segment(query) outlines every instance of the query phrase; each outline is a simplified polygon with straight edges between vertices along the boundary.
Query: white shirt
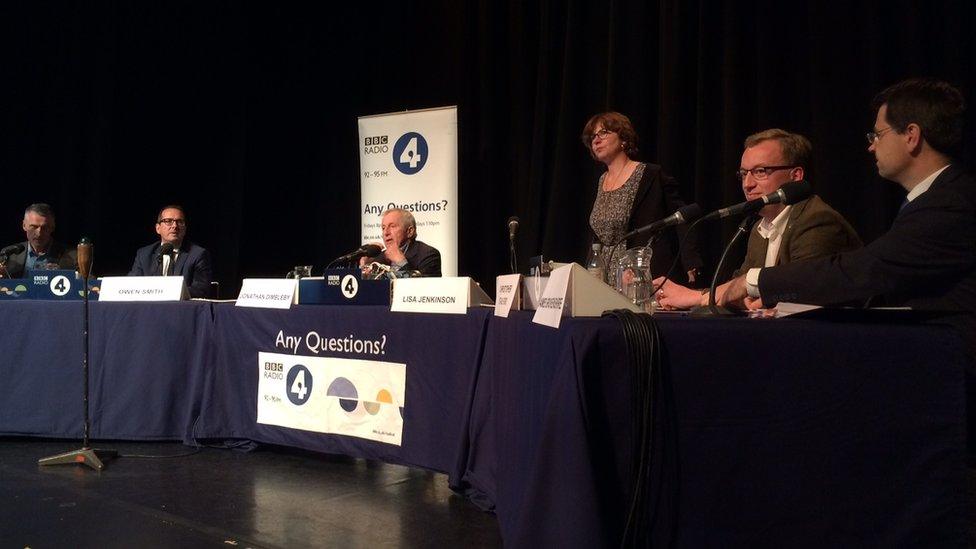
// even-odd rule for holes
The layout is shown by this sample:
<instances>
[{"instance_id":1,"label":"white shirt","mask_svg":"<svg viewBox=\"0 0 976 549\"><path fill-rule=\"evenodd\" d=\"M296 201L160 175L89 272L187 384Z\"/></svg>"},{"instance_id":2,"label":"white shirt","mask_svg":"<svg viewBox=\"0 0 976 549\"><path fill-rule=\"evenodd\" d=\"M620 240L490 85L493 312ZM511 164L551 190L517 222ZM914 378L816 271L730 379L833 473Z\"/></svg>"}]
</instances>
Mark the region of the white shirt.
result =
<instances>
[{"instance_id":1,"label":"white shirt","mask_svg":"<svg viewBox=\"0 0 976 549\"><path fill-rule=\"evenodd\" d=\"M171 260L174 266L179 253L179 251L174 249L172 256L172 261L170 255L162 255L162 276L168 276L171 274L170 270Z\"/></svg>"},{"instance_id":2,"label":"white shirt","mask_svg":"<svg viewBox=\"0 0 976 549\"><path fill-rule=\"evenodd\" d=\"M950 166L946 165L928 176L919 183L907 194L906 199L907 202L911 202L920 195L928 190L934 181L943 171Z\"/></svg>"},{"instance_id":3,"label":"white shirt","mask_svg":"<svg viewBox=\"0 0 976 549\"><path fill-rule=\"evenodd\" d=\"M781 245L783 235L788 224L789 214L792 206L786 206L771 222L763 217L756 228L759 235L768 240L767 249L764 264L767 267L775 265L777 256Z\"/></svg>"},{"instance_id":4,"label":"white shirt","mask_svg":"<svg viewBox=\"0 0 976 549\"><path fill-rule=\"evenodd\" d=\"M934 181L950 165L946 165L931 174L916 185L906 196L906 201L911 202L929 189ZM758 286L760 269L755 268L749 270L746 274L746 289L750 297L756 298L760 297L759 287ZM766 266L770 266L768 258L768 253Z\"/></svg>"}]
</instances>

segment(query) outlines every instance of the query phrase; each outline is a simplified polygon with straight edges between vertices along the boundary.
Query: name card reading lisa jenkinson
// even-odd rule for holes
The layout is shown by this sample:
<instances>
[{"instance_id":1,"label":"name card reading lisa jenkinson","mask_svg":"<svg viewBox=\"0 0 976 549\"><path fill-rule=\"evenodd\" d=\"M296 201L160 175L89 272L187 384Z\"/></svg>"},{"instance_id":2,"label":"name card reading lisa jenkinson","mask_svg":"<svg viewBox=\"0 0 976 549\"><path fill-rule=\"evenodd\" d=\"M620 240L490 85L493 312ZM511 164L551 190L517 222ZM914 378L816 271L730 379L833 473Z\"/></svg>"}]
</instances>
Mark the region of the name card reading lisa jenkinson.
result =
<instances>
[{"instance_id":1,"label":"name card reading lisa jenkinson","mask_svg":"<svg viewBox=\"0 0 976 549\"><path fill-rule=\"evenodd\" d=\"M103 277L99 301L179 301L187 295L183 276L132 276L130 277Z\"/></svg>"},{"instance_id":2,"label":"name card reading lisa jenkinson","mask_svg":"<svg viewBox=\"0 0 976 549\"><path fill-rule=\"evenodd\" d=\"M396 279L393 284L393 297L391 307L391 311L404 312L466 314L469 303L471 279L467 277L448 277L436 278Z\"/></svg>"},{"instance_id":3,"label":"name card reading lisa jenkinson","mask_svg":"<svg viewBox=\"0 0 976 549\"><path fill-rule=\"evenodd\" d=\"M246 307L286 309L290 309L294 299L298 279L244 279L235 306Z\"/></svg>"}]
</instances>

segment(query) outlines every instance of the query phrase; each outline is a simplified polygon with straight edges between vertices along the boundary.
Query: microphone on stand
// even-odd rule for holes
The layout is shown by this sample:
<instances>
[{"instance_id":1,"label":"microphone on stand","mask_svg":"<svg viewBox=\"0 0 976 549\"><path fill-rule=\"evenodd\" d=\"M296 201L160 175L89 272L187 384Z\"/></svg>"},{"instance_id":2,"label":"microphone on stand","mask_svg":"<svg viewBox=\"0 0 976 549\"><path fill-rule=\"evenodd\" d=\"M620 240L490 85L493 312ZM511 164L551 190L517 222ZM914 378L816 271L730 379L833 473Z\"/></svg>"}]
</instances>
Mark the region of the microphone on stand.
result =
<instances>
[{"instance_id":1,"label":"microphone on stand","mask_svg":"<svg viewBox=\"0 0 976 549\"><path fill-rule=\"evenodd\" d=\"M0 258L6 260L10 255L14 255L23 252L25 248L23 244L15 244L3 248L0 252Z\"/></svg>"},{"instance_id":2,"label":"microphone on stand","mask_svg":"<svg viewBox=\"0 0 976 549\"><path fill-rule=\"evenodd\" d=\"M792 205L809 197L812 193L812 189L809 183L804 180L788 182L775 191L760 198L744 202L714 211L703 217L702 221L724 218L737 215L746 215L755 213L767 205L781 203L787 205Z\"/></svg>"},{"instance_id":3,"label":"microphone on stand","mask_svg":"<svg viewBox=\"0 0 976 549\"><path fill-rule=\"evenodd\" d=\"M692 222L696 220L700 217L702 212L700 206L696 203L692 203L681 207L671 215L662 219L629 232L620 238L615 245L637 235L644 233L656 233L668 227Z\"/></svg>"},{"instance_id":4,"label":"microphone on stand","mask_svg":"<svg viewBox=\"0 0 976 549\"><path fill-rule=\"evenodd\" d=\"M366 244L353 251L334 260L333 263L351 261L363 256L370 257L378 255L382 252L382 248L380 246L373 244Z\"/></svg>"},{"instance_id":5,"label":"microphone on stand","mask_svg":"<svg viewBox=\"0 0 976 549\"><path fill-rule=\"evenodd\" d=\"M92 242L84 236L77 245L77 256L79 272L83 278L83 287L82 291L84 307L82 364L83 378L83 443L82 448L57 455L45 457L38 460L38 465L42 466L66 464L81 464L100 471L104 468L104 462L118 456L117 451L113 450L95 449L90 446L90 431L91 423L89 409L90 378L89 367L90 352L89 335L90 324L88 279L91 273L92 260Z\"/></svg>"},{"instance_id":6,"label":"microphone on stand","mask_svg":"<svg viewBox=\"0 0 976 549\"><path fill-rule=\"evenodd\" d=\"M172 255L174 252L174 246L170 243L165 243L161 245L159 257L158 255L157 260L158 264L163 262L163 256L170 256L172 259Z\"/></svg>"},{"instance_id":7,"label":"microphone on stand","mask_svg":"<svg viewBox=\"0 0 976 549\"><path fill-rule=\"evenodd\" d=\"M172 270L174 247L172 243L163 243L160 249L160 253L156 260L162 266L160 270L163 276L168 276L168 272L171 268ZM169 264L164 263L164 257L169 257Z\"/></svg>"},{"instance_id":8,"label":"microphone on stand","mask_svg":"<svg viewBox=\"0 0 976 549\"><path fill-rule=\"evenodd\" d=\"M518 273L517 262L517 257L515 243L515 238L519 225L519 218L516 216L511 216L508 220L509 239L510 249L510 265L511 273L514 274Z\"/></svg>"},{"instance_id":9,"label":"microphone on stand","mask_svg":"<svg viewBox=\"0 0 976 549\"><path fill-rule=\"evenodd\" d=\"M10 255L14 255L23 252L24 248L24 244L15 244L6 247L0 250L0 278L5 278L10 277L5 268L5 267Z\"/></svg>"}]
</instances>

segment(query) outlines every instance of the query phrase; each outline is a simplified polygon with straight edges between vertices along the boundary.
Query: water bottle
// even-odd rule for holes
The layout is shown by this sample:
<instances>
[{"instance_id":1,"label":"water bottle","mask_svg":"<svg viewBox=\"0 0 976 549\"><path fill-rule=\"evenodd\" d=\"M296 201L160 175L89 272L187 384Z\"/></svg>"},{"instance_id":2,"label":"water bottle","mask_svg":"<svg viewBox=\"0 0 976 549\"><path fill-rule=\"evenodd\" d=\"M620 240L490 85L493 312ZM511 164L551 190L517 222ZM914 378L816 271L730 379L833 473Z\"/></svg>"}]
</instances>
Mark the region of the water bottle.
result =
<instances>
[{"instance_id":1,"label":"water bottle","mask_svg":"<svg viewBox=\"0 0 976 549\"><path fill-rule=\"evenodd\" d=\"M586 267L589 273L601 281L605 281L606 266L601 251L603 246L599 243L593 243L588 256Z\"/></svg>"}]
</instances>

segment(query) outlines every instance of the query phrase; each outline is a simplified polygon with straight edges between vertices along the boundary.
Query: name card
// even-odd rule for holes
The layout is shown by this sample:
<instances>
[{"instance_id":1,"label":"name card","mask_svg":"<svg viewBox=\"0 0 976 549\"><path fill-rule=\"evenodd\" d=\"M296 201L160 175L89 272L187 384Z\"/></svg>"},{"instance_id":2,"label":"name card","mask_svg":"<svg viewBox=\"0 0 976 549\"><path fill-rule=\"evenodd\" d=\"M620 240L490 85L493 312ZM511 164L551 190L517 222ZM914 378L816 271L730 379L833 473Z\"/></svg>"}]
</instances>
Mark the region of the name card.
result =
<instances>
[{"instance_id":1,"label":"name card","mask_svg":"<svg viewBox=\"0 0 976 549\"><path fill-rule=\"evenodd\" d=\"M393 294L391 311L404 312L466 314L468 307L491 303L490 299L470 277L433 277L429 278L407 278L393 280Z\"/></svg>"},{"instance_id":2,"label":"name card","mask_svg":"<svg viewBox=\"0 0 976 549\"><path fill-rule=\"evenodd\" d=\"M189 296L182 276L132 276L130 277L106 277L102 279L102 284L99 296L99 301L179 301Z\"/></svg>"},{"instance_id":3,"label":"name card","mask_svg":"<svg viewBox=\"0 0 976 549\"><path fill-rule=\"evenodd\" d=\"M243 279L242 286L235 306L244 307L268 308L281 309L289 309L294 299L298 281L297 279Z\"/></svg>"},{"instance_id":4,"label":"name card","mask_svg":"<svg viewBox=\"0 0 976 549\"><path fill-rule=\"evenodd\" d=\"M510 311L514 307L517 311L521 305L521 299L520 285L522 276L519 274L510 274L496 277L496 301L494 315L501 317L507 317Z\"/></svg>"},{"instance_id":5,"label":"name card","mask_svg":"<svg viewBox=\"0 0 976 549\"><path fill-rule=\"evenodd\" d=\"M555 328L559 327L562 316L570 311L570 296L569 287L573 264L568 264L553 270L550 274L548 282L537 304L536 312L533 317L533 322Z\"/></svg>"}]
</instances>

